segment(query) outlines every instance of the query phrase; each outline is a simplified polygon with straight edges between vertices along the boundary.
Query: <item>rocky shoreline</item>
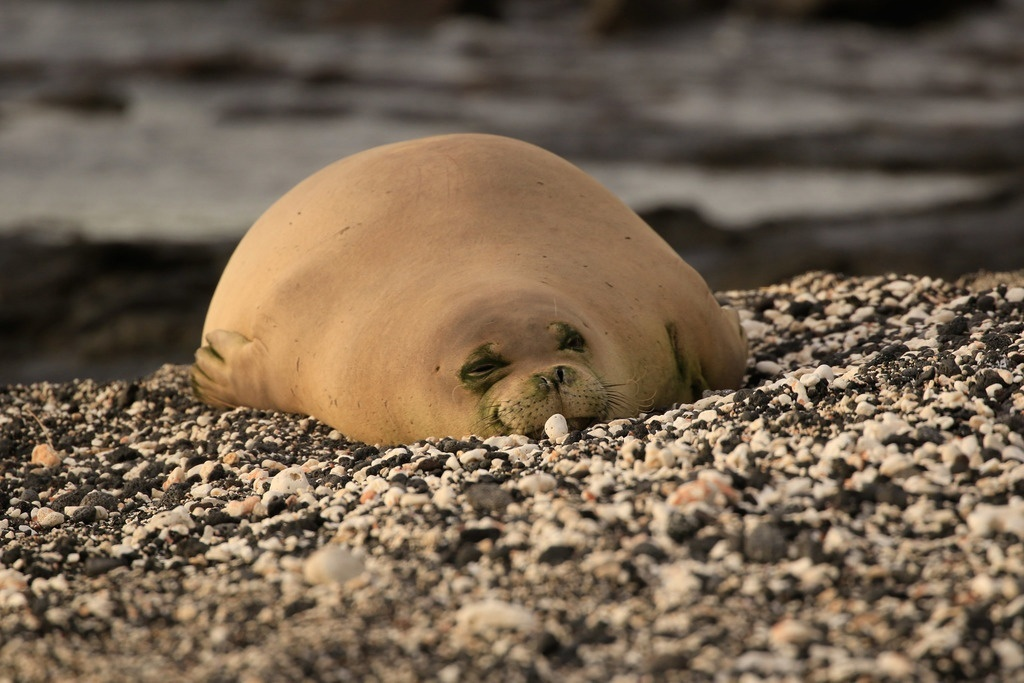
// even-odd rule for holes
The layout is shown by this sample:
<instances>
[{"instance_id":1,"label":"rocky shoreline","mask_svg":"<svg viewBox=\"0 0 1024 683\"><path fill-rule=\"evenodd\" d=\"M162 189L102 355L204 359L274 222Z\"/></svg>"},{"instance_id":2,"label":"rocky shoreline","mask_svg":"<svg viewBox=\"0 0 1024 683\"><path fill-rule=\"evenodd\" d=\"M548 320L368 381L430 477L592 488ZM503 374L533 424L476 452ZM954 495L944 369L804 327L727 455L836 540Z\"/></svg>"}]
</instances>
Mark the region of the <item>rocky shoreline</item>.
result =
<instances>
[{"instance_id":1,"label":"rocky shoreline","mask_svg":"<svg viewBox=\"0 0 1024 683\"><path fill-rule=\"evenodd\" d=\"M555 443L515 437L430 441L385 450L352 442L312 419L248 410L214 412L188 395L185 368L170 365L138 381L46 383L0 388L0 667L0 681L317 680L738 680L1008 680L1024 675L1024 286L1019 277L976 279L970 289L928 277L848 277L814 271L778 285L722 293L740 311L753 346L745 387L652 415L592 428Z\"/></svg>"}]
</instances>

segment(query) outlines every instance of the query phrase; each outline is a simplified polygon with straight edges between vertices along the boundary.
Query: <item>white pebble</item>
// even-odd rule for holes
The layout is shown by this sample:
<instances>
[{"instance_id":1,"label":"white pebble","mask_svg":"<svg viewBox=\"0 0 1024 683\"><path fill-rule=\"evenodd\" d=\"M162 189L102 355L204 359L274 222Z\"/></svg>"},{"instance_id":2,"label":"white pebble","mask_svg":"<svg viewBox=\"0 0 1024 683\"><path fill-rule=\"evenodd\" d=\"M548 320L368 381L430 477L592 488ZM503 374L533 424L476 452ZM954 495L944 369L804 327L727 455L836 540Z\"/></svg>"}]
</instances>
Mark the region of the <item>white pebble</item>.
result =
<instances>
[{"instance_id":1,"label":"white pebble","mask_svg":"<svg viewBox=\"0 0 1024 683\"><path fill-rule=\"evenodd\" d=\"M303 576L307 582L313 584L344 583L360 575L365 569L363 562L344 547L336 544L330 544L321 548L308 557L303 564Z\"/></svg>"},{"instance_id":2,"label":"white pebble","mask_svg":"<svg viewBox=\"0 0 1024 683\"><path fill-rule=\"evenodd\" d=\"M827 365L821 365L812 373L827 383L831 383L835 378L835 372L831 366Z\"/></svg>"},{"instance_id":3,"label":"white pebble","mask_svg":"<svg viewBox=\"0 0 1024 683\"><path fill-rule=\"evenodd\" d=\"M1001 667L1003 671L1009 671L1024 668L1024 650L1021 645L1009 639L1001 639L992 642L992 648L997 654L1000 660Z\"/></svg>"},{"instance_id":4,"label":"white pebble","mask_svg":"<svg viewBox=\"0 0 1024 683\"><path fill-rule=\"evenodd\" d=\"M190 514L184 506L179 506L173 509L160 512L156 514L144 524L145 531L162 530L170 530L178 533L185 534L195 526L194 522Z\"/></svg>"},{"instance_id":5,"label":"white pebble","mask_svg":"<svg viewBox=\"0 0 1024 683\"><path fill-rule=\"evenodd\" d=\"M251 514L256 505L261 499L256 496L250 496L243 500L233 500L228 502L224 508L225 513L234 517L241 517Z\"/></svg>"},{"instance_id":6,"label":"white pebble","mask_svg":"<svg viewBox=\"0 0 1024 683\"><path fill-rule=\"evenodd\" d=\"M33 517L35 522L40 526L44 528L50 528L58 526L64 523L65 519L65 515L47 507L42 507L34 511Z\"/></svg>"},{"instance_id":7,"label":"white pebble","mask_svg":"<svg viewBox=\"0 0 1024 683\"><path fill-rule=\"evenodd\" d=\"M284 494L289 494L302 492L310 490L311 487L305 474L299 467L289 467L277 473L271 480L269 488L269 492Z\"/></svg>"},{"instance_id":8,"label":"white pebble","mask_svg":"<svg viewBox=\"0 0 1024 683\"><path fill-rule=\"evenodd\" d=\"M874 307L868 306L865 306L858 308L849 316L849 320L855 323L859 323L874 315L875 311Z\"/></svg>"},{"instance_id":9,"label":"white pebble","mask_svg":"<svg viewBox=\"0 0 1024 683\"><path fill-rule=\"evenodd\" d=\"M718 417L718 412L715 410L709 409L701 412L697 415L697 420L705 422L709 424L715 421Z\"/></svg>"},{"instance_id":10,"label":"white pebble","mask_svg":"<svg viewBox=\"0 0 1024 683\"><path fill-rule=\"evenodd\" d=\"M489 631L501 629L516 630L528 630L534 625L534 617L531 611L522 606L498 600L490 599L463 606L455 616L457 628L474 633L485 633Z\"/></svg>"},{"instance_id":11,"label":"white pebble","mask_svg":"<svg viewBox=\"0 0 1024 683\"><path fill-rule=\"evenodd\" d=\"M966 520L969 531L974 534L983 537L987 537L1000 532L1010 533L1024 540L1024 499L1014 498L1006 505L978 504L968 516Z\"/></svg>"},{"instance_id":12,"label":"white pebble","mask_svg":"<svg viewBox=\"0 0 1024 683\"><path fill-rule=\"evenodd\" d=\"M545 472L539 472L523 476L518 483L518 489L522 492L531 495L551 491L556 487L557 481L555 477Z\"/></svg>"},{"instance_id":13,"label":"white pebble","mask_svg":"<svg viewBox=\"0 0 1024 683\"><path fill-rule=\"evenodd\" d=\"M758 372L772 376L781 374L783 370L783 367L777 363L767 360L756 362L755 368Z\"/></svg>"},{"instance_id":14,"label":"white pebble","mask_svg":"<svg viewBox=\"0 0 1024 683\"><path fill-rule=\"evenodd\" d=\"M793 618L785 618L771 627L769 637L774 646L793 645L804 645L820 638L820 633L812 626Z\"/></svg>"},{"instance_id":15,"label":"white pebble","mask_svg":"<svg viewBox=\"0 0 1024 683\"><path fill-rule=\"evenodd\" d=\"M1005 296L1006 302L1017 303L1024 301L1024 287L1013 287L1008 289Z\"/></svg>"},{"instance_id":16,"label":"white pebble","mask_svg":"<svg viewBox=\"0 0 1024 683\"><path fill-rule=\"evenodd\" d=\"M446 509L450 508L455 504L457 497L456 493L450 486L442 486L433 493L433 502L435 506L441 509Z\"/></svg>"},{"instance_id":17,"label":"white pebble","mask_svg":"<svg viewBox=\"0 0 1024 683\"><path fill-rule=\"evenodd\" d=\"M483 448L478 448L462 452L458 457L458 459L461 465L466 466L480 462L488 455L489 451Z\"/></svg>"},{"instance_id":18,"label":"white pebble","mask_svg":"<svg viewBox=\"0 0 1024 683\"><path fill-rule=\"evenodd\" d=\"M914 664L907 656L901 653L891 651L887 651L878 654L876 658L876 664L880 672L892 679L897 680L908 680L910 676L914 673Z\"/></svg>"},{"instance_id":19,"label":"white pebble","mask_svg":"<svg viewBox=\"0 0 1024 683\"><path fill-rule=\"evenodd\" d=\"M431 496L425 493L404 493L399 500L399 506L403 508L413 508L422 507L429 504L432 500Z\"/></svg>"},{"instance_id":20,"label":"white pebble","mask_svg":"<svg viewBox=\"0 0 1024 683\"><path fill-rule=\"evenodd\" d=\"M567 436L569 432L567 421L563 415L557 413L549 417L544 426L544 432L550 440L556 441L560 438Z\"/></svg>"},{"instance_id":21,"label":"white pebble","mask_svg":"<svg viewBox=\"0 0 1024 683\"><path fill-rule=\"evenodd\" d=\"M862 401L857 404L855 411L856 415L869 417L875 414L876 408L874 405L866 401Z\"/></svg>"}]
</instances>

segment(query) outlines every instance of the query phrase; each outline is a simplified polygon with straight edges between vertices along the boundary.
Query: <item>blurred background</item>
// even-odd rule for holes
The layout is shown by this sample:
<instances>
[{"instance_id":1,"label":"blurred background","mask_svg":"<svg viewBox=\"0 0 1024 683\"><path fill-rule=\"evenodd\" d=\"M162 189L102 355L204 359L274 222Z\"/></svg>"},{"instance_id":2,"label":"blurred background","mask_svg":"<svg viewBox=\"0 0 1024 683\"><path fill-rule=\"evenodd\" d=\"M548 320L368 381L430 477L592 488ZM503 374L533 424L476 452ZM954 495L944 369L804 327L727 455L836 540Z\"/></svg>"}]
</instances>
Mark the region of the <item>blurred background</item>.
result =
<instances>
[{"instance_id":1,"label":"blurred background","mask_svg":"<svg viewBox=\"0 0 1024 683\"><path fill-rule=\"evenodd\" d=\"M1024 0L1 0L0 5L0 384L75 378L133 378L168 362L190 363L210 295L235 242L262 211L300 179L342 156L386 142L445 132L474 131L511 135L544 146L590 171L649 221L718 290L762 286L814 268L860 275L893 271L953 278L974 271L1024 268Z\"/></svg>"}]
</instances>

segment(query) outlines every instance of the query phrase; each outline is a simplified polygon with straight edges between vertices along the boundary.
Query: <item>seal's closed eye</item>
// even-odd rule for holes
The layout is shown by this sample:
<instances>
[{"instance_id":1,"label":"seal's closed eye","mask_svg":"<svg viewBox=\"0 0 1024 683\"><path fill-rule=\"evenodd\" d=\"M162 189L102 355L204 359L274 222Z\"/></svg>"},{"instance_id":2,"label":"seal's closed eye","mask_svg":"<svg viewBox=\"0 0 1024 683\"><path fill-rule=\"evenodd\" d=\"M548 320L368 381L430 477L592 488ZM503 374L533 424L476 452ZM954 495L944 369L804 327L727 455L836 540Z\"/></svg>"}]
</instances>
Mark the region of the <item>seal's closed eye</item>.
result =
<instances>
[{"instance_id":1,"label":"seal's closed eye","mask_svg":"<svg viewBox=\"0 0 1024 683\"><path fill-rule=\"evenodd\" d=\"M492 344L485 344L471 352L468 358L459 371L458 375L463 384L472 389L481 392L485 390L500 378L496 373L511 363L494 351Z\"/></svg>"},{"instance_id":2,"label":"seal's closed eye","mask_svg":"<svg viewBox=\"0 0 1024 683\"><path fill-rule=\"evenodd\" d=\"M586 342L583 336L572 326L566 323L560 322L552 324L549 328L555 335L558 340L558 350L567 350L581 352L586 351Z\"/></svg>"}]
</instances>

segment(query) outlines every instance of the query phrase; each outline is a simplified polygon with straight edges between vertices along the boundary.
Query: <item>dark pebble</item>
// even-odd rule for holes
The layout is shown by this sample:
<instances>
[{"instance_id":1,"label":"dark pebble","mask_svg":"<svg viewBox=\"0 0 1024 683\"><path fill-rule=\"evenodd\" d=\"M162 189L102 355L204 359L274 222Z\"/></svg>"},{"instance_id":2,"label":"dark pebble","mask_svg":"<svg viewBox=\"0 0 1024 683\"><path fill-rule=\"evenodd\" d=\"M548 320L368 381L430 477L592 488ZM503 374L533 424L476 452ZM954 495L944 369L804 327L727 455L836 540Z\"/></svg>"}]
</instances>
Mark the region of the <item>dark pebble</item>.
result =
<instances>
[{"instance_id":1,"label":"dark pebble","mask_svg":"<svg viewBox=\"0 0 1024 683\"><path fill-rule=\"evenodd\" d=\"M485 512L502 513L513 500L512 496L506 491L496 484L482 484L478 483L468 487L465 493L469 503L474 509Z\"/></svg>"},{"instance_id":2,"label":"dark pebble","mask_svg":"<svg viewBox=\"0 0 1024 683\"><path fill-rule=\"evenodd\" d=\"M125 565L125 563L121 558L105 557L90 557L85 560L84 567L85 574L88 576L96 576L104 574L114 569Z\"/></svg>"},{"instance_id":3,"label":"dark pebble","mask_svg":"<svg viewBox=\"0 0 1024 683\"><path fill-rule=\"evenodd\" d=\"M650 542L643 542L635 546L633 550L634 555L645 555L650 557L659 563L668 559L668 556L665 551L655 544Z\"/></svg>"},{"instance_id":4,"label":"dark pebble","mask_svg":"<svg viewBox=\"0 0 1024 683\"><path fill-rule=\"evenodd\" d=\"M785 558L787 551L787 544L785 536L776 524L761 522L745 535L743 545L743 552L748 560L756 562L774 563Z\"/></svg>"},{"instance_id":5,"label":"dark pebble","mask_svg":"<svg viewBox=\"0 0 1024 683\"><path fill-rule=\"evenodd\" d=\"M467 543L474 544L484 540L495 540L501 537L501 529L494 527L479 527L463 529L460 533L460 543Z\"/></svg>"},{"instance_id":6,"label":"dark pebble","mask_svg":"<svg viewBox=\"0 0 1024 683\"><path fill-rule=\"evenodd\" d=\"M541 553L538 559L540 563L555 565L560 564L571 559L575 554L576 550L573 546L555 545L547 548Z\"/></svg>"},{"instance_id":7,"label":"dark pebble","mask_svg":"<svg viewBox=\"0 0 1024 683\"><path fill-rule=\"evenodd\" d=\"M117 507L117 500L112 494L97 490L87 493L81 500L80 504L84 506L97 506L105 508L108 511L114 511Z\"/></svg>"},{"instance_id":8,"label":"dark pebble","mask_svg":"<svg viewBox=\"0 0 1024 683\"><path fill-rule=\"evenodd\" d=\"M97 517L97 510L95 506L89 505L79 507L71 516L69 520L73 523L77 523L90 524L96 521Z\"/></svg>"},{"instance_id":9,"label":"dark pebble","mask_svg":"<svg viewBox=\"0 0 1024 683\"><path fill-rule=\"evenodd\" d=\"M49 501L48 507L58 512L64 513L65 507L79 505L85 494L82 490L75 490L57 496Z\"/></svg>"},{"instance_id":10,"label":"dark pebble","mask_svg":"<svg viewBox=\"0 0 1024 683\"><path fill-rule=\"evenodd\" d=\"M186 498L192 486L185 483L177 483L169 486L164 493L162 500L162 504L164 508L171 508L176 507L182 503Z\"/></svg>"},{"instance_id":11,"label":"dark pebble","mask_svg":"<svg viewBox=\"0 0 1024 683\"><path fill-rule=\"evenodd\" d=\"M127 446L120 446L109 452L103 457L111 464L118 464L137 460L143 457L141 453L135 449Z\"/></svg>"}]
</instances>

